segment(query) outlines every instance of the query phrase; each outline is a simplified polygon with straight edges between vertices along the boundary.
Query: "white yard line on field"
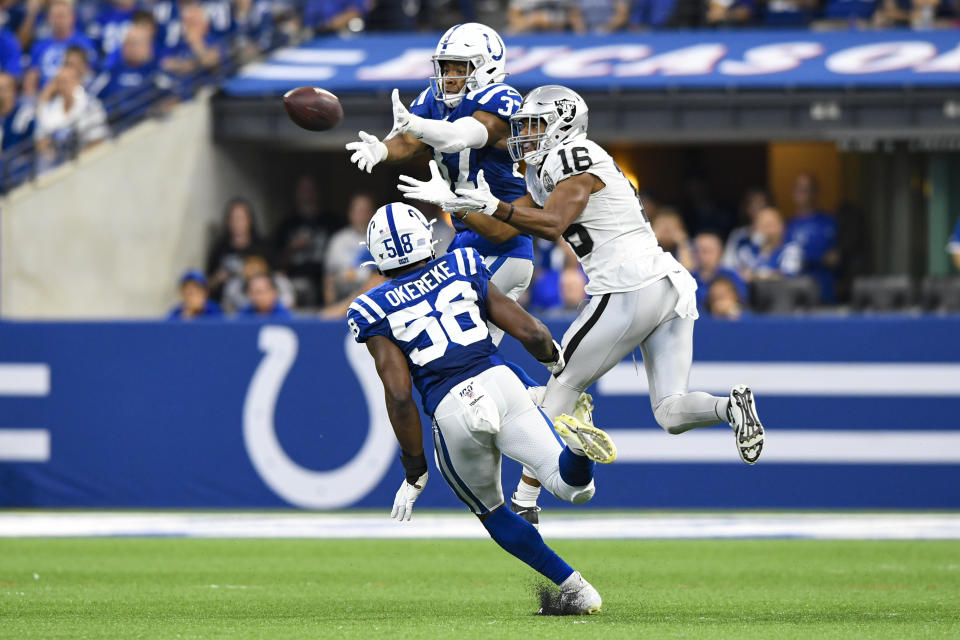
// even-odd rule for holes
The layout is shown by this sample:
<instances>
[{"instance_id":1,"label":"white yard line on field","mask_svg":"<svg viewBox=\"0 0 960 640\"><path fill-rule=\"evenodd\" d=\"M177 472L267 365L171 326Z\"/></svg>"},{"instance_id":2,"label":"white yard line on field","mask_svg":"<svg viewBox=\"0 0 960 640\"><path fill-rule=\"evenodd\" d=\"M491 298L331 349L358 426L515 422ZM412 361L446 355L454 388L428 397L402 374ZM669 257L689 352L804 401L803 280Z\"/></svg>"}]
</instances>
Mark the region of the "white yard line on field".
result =
<instances>
[{"instance_id":1,"label":"white yard line on field","mask_svg":"<svg viewBox=\"0 0 960 640\"><path fill-rule=\"evenodd\" d=\"M0 512L0 537L146 537L157 536L211 538L356 538L376 539L397 538L487 538L486 532L473 516L466 513L415 513L411 522L396 523L385 514L361 513L289 513L268 514L248 513L132 512L40 512ZM902 513L840 514L812 513L644 514L640 513L572 515L566 512L543 513L541 532L546 538L609 539L760 538L857 539L960 539L960 513Z\"/></svg>"}]
</instances>

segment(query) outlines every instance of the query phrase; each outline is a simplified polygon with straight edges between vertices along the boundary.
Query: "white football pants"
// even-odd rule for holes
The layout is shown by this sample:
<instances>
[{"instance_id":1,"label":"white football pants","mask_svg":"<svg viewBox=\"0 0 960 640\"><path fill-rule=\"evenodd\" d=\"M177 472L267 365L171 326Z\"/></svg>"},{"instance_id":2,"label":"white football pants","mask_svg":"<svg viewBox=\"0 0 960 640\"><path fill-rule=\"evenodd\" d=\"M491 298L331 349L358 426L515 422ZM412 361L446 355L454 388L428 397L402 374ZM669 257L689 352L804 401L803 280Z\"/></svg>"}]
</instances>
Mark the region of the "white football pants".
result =
<instances>
[{"instance_id":1,"label":"white football pants","mask_svg":"<svg viewBox=\"0 0 960 640\"><path fill-rule=\"evenodd\" d=\"M488 256L483 259L484 263L492 273L491 282L505 295L513 300L517 300L527 288L531 282L534 269L532 261L523 258L496 256ZM494 345L498 346L504 335L504 331L488 321L488 328Z\"/></svg>"},{"instance_id":2,"label":"white football pants","mask_svg":"<svg viewBox=\"0 0 960 640\"><path fill-rule=\"evenodd\" d=\"M641 350L649 386L649 395L655 418L663 429L673 434L726 421L725 415L727 400L701 392L688 393L688 381L692 360L694 311L681 318L676 309L685 307L675 283L666 276L640 290L594 296L564 335L563 344L566 366L559 376L551 377L547 385L543 407L548 416L572 413L579 395L639 346ZM688 274L678 281L689 293Z\"/></svg>"},{"instance_id":3,"label":"white football pants","mask_svg":"<svg viewBox=\"0 0 960 640\"><path fill-rule=\"evenodd\" d=\"M493 428L487 420L479 427L469 407L465 406L455 388L442 399L434 413L435 462L446 480L458 497L477 515L482 515L504 504L501 482L501 453L532 469L545 488L558 498L580 505L593 497L594 483L579 487L566 484L560 476L558 462L562 447L552 428L551 423L530 398L524 386L512 371L504 366L495 366L467 381L471 386L470 399L485 396L491 401L488 405L495 414L493 421L500 423Z\"/></svg>"}]
</instances>

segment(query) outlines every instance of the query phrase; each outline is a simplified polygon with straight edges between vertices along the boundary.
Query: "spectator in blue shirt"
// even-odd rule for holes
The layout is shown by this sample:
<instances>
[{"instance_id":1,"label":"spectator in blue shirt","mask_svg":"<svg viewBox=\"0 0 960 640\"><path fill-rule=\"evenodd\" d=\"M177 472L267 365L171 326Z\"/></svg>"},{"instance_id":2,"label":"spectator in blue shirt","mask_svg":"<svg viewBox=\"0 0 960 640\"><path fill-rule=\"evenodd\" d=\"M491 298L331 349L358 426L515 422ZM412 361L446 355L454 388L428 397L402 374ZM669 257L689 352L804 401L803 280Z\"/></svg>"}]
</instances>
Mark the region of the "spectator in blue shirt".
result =
<instances>
[{"instance_id":1,"label":"spectator in blue shirt","mask_svg":"<svg viewBox=\"0 0 960 640\"><path fill-rule=\"evenodd\" d=\"M189 270L183 274L180 280L180 296L182 302L169 312L167 319L171 321L188 321L198 319L218 318L223 315L218 304L208 298L208 292L206 278L200 270Z\"/></svg>"},{"instance_id":2,"label":"spectator in blue shirt","mask_svg":"<svg viewBox=\"0 0 960 640\"><path fill-rule=\"evenodd\" d=\"M149 28L135 23L127 32L122 46L116 55L109 59L105 68L96 79L93 91L101 100L114 117L127 120L144 116L151 102L143 97L156 88L158 97L172 86L170 78L159 69L154 54L154 49Z\"/></svg>"},{"instance_id":3,"label":"spectator in blue shirt","mask_svg":"<svg viewBox=\"0 0 960 640\"><path fill-rule=\"evenodd\" d=\"M231 34L234 30L233 9L231 5L231 0L201 0L202 7L209 21L210 27L210 32L217 38L222 38Z\"/></svg>"},{"instance_id":4,"label":"spectator in blue shirt","mask_svg":"<svg viewBox=\"0 0 960 640\"><path fill-rule=\"evenodd\" d=\"M747 271L750 280L771 280L800 275L803 263L803 248L794 242L785 241L785 231L783 219L779 211L770 206L758 212L754 226L754 232L751 237L752 256Z\"/></svg>"},{"instance_id":5,"label":"spectator in blue shirt","mask_svg":"<svg viewBox=\"0 0 960 640\"><path fill-rule=\"evenodd\" d=\"M136 0L110 0L110 3L101 10L93 21L87 26L86 34L94 43L102 56L108 56L121 46L126 33L132 22L133 16L137 9Z\"/></svg>"},{"instance_id":6,"label":"spectator in blue shirt","mask_svg":"<svg viewBox=\"0 0 960 640\"><path fill-rule=\"evenodd\" d=\"M33 105L18 98L16 80L13 75L5 72L0 72L0 118L2 118L2 148L4 152L21 142L32 138L35 118L35 110Z\"/></svg>"},{"instance_id":7,"label":"spectator in blue shirt","mask_svg":"<svg viewBox=\"0 0 960 640\"><path fill-rule=\"evenodd\" d=\"M35 41L31 51L30 68L24 76L23 90L25 95L33 95L59 72L62 65L68 48L72 46L79 46L88 51L88 59L92 64L96 59L95 50L91 41L76 29L74 8L70 0L53 0L49 8L48 17L51 27L51 37Z\"/></svg>"},{"instance_id":8,"label":"spectator in blue shirt","mask_svg":"<svg viewBox=\"0 0 960 640\"><path fill-rule=\"evenodd\" d=\"M795 212L786 229L785 242L798 245L802 251L802 271L817 281L821 291L821 301L828 303L834 302L834 287L835 271L839 264L839 253L837 249L837 224L833 214L816 209L817 184L813 175L802 173L796 177L793 192Z\"/></svg>"},{"instance_id":9,"label":"spectator in blue shirt","mask_svg":"<svg viewBox=\"0 0 960 640\"><path fill-rule=\"evenodd\" d=\"M950 238L947 246L947 250L950 254L954 265L960 271L960 219L958 219L957 224Z\"/></svg>"},{"instance_id":10,"label":"spectator in blue shirt","mask_svg":"<svg viewBox=\"0 0 960 640\"><path fill-rule=\"evenodd\" d=\"M46 22L46 15L48 0L27 0L23 2L17 2L7 9L7 26L15 32L23 51L28 51L36 38L49 36L49 26Z\"/></svg>"},{"instance_id":11,"label":"spectator in blue shirt","mask_svg":"<svg viewBox=\"0 0 960 640\"><path fill-rule=\"evenodd\" d=\"M217 67L225 54L221 40L211 32L209 20L200 4L192 3L180 6L180 25L182 34L176 45L166 50L161 65L165 71L180 76L187 76L202 70L208 70Z\"/></svg>"},{"instance_id":12,"label":"spectator in blue shirt","mask_svg":"<svg viewBox=\"0 0 960 640\"><path fill-rule=\"evenodd\" d=\"M718 278L725 278L735 285L740 299L746 299L748 294L746 285L736 271L721 266L721 260L723 253L723 244L718 234L707 231L697 234L693 240L694 254L696 268L691 272L698 285L697 294L698 308L704 309L711 284Z\"/></svg>"},{"instance_id":13,"label":"spectator in blue shirt","mask_svg":"<svg viewBox=\"0 0 960 640\"><path fill-rule=\"evenodd\" d=\"M630 15L630 22L632 27L639 28L661 29L673 26L677 7L677 0L635 0Z\"/></svg>"},{"instance_id":14,"label":"spectator in blue shirt","mask_svg":"<svg viewBox=\"0 0 960 640\"><path fill-rule=\"evenodd\" d=\"M20 44L14 33L5 27L0 28L0 71L11 75L18 79L22 76L23 72L21 60L22 52Z\"/></svg>"},{"instance_id":15,"label":"spectator in blue shirt","mask_svg":"<svg viewBox=\"0 0 960 640\"><path fill-rule=\"evenodd\" d=\"M271 276L261 273L250 278L247 283L247 294L251 302L239 310L238 317L280 320L288 320L293 318L291 312L280 302L278 292Z\"/></svg>"},{"instance_id":16,"label":"spectator in blue shirt","mask_svg":"<svg viewBox=\"0 0 960 640\"><path fill-rule=\"evenodd\" d=\"M745 260L737 255L744 251L750 256L750 240L756 215L760 210L772 206L772 200L766 190L758 187L754 187L747 190L740 205L740 221L747 223L732 230L727 237L724 253L721 261L723 266L731 270L737 270L744 264Z\"/></svg>"},{"instance_id":17,"label":"spectator in blue shirt","mask_svg":"<svg viewBox=\"0 0 960 640\"><path fill-rule=\"evenodd\" d=\"M0 72L0 112L2 152L0 156L0 182L9 187L22 181L29 176L32 160L31 154L10 157L7 152L33 137L35 125L35 109L33 103L23 101L18 98L16 80L11 74Z\"/></svg>"},{"instance_id":18,"label":"spectator in blue shirt","mask_svg":"<svg viewBox=\"0 0 960 640\"><path fill-rule=\"evenodd\" d=\"M270 0L238 0L233 8L233 18L234 32L238 38L238 46L245 54L252 55L266 50L280 40L273 21L272 4Z\"/></svg>"},{"instance_id":19,"label":"spectator in blue shirt","mask_svg":"<svg viewBox=\"0 0 960 640\"><path fill-rule=\"evenodd\" d=\"M370 11L371 7L369 0L306 0L303 15L303 21L304 25L318 32L335 32L351 28L351 21L360 21L352 23L360 28L350 30L361 31L363 20Z\"/></svg>"}]
</instances>

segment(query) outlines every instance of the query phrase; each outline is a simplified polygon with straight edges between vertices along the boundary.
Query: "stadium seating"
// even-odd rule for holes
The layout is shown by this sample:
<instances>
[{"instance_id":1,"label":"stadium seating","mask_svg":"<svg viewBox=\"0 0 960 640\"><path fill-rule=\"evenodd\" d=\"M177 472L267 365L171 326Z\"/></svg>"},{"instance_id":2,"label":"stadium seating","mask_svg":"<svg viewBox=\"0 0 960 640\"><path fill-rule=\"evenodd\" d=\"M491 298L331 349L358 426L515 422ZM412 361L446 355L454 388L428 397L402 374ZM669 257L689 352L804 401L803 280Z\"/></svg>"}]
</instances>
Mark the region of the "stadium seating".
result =
<instances>
[{"instance_id":1,"label":"stadium seating","mask_svg":"<svg viewBox=\"0 0 960 640\"><path fill-rule=\"evenodd\" d=\"M921 284L921 306L924 311L937 312L960 312L960 277L941 277L925 277Z\"/></svg>"},{"instance_id":2,"label":"stadium seating","mask_svg":"<svg viewBox=\"0 0 960 640\"><path fill-rule=\"evenodd\" d=\"M906 275L895 275L891 276L872 276L860 277L854 280L852 290L852 307L858 311L879 312L902 311L908 308L914 301L914 288L910 277Z\"/></svg>"},{"instance_id":3,"label":"stadium seating","mask_svg":"<svg viewBox=\"0 0 960 640\"><path fill-rule=\"evenodd\" d=\"M803 310L809 310L818 304L820 297L819 287L813 279L808 277L799 277L780 280L760 281L753 283L752 288L753 307L757 312L780 314Z\"/></svg>"}]
</instances>

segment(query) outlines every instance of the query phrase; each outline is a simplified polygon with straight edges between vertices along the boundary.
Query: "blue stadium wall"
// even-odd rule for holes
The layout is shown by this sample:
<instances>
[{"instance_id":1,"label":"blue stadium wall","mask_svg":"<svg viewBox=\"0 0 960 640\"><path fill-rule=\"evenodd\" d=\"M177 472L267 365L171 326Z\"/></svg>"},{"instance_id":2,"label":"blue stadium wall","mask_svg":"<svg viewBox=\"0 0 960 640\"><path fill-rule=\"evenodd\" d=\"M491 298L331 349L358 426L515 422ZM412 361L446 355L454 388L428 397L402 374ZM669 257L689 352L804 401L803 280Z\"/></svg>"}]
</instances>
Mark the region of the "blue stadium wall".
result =
<instances>
[{"instance_id":1,"label":"blue stadium wall","mask_svg":"<svg viewBox=\"0 0 960 640\"><path fill-rule=\"evenodd\" d=\"M388 509L402 476L392 433L383 408L381 387L365 349L349 340L344 324L307 322L267 325L235 321L188 325L153 323L0 323L0 505L9 507L364 508ZM692 384L717 392L743 380L754 385L769 444L759 464L749 468L738 460L729 429L722 426L670 437L656 426L646 394L642 362L626 359L595 390L597 423L616 432L622 460L597 470L598 493L589 508L960 508L960 318L875 318L853 319L750 319L736 324L698 320ZM418 506L460 507L439 473L435 473ZM541 378L546 372L508 338L505 352ZM504 464L504 482L512 488L519 470L515 463ZM560 335L568 322L548 323Z\"/></svg>"}]
</instances>

